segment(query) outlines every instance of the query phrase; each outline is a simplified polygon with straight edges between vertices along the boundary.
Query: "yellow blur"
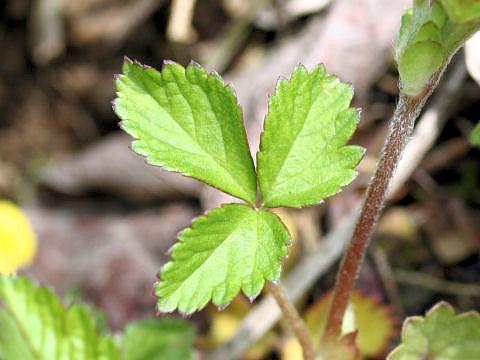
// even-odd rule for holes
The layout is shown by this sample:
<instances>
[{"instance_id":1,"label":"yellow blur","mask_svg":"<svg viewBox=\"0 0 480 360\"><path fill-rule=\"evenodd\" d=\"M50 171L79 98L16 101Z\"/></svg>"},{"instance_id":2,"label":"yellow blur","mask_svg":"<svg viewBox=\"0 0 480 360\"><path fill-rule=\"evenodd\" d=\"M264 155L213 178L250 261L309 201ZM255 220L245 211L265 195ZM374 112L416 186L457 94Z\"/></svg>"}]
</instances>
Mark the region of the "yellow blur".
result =
<instances>
[{"instance_id":1,"label":"yellow blur","mask_svg":"<svg viewBox=\"0 0 480 360\"><path fill-rule=\"evenodd\" d=\"M0 200L0 274L8 274L13 273L22 266L30 264L34 257L37 249L37 240L35 235L26 216L20 208L11 202L4 200Z\"/></svg>"}]
</instances>

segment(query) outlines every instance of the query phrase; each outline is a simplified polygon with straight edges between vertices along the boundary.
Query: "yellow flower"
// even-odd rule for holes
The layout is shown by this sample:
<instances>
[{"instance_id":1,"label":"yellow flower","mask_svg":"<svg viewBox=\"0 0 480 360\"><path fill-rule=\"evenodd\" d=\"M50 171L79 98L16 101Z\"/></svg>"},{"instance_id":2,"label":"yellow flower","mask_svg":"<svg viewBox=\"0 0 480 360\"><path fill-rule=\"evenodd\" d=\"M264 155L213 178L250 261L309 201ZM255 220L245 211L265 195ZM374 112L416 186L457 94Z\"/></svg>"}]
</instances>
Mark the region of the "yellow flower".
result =
<instances>
[{"instance_id":1,"label":"yellow flower","mask_svg":"<svg viewBox=\"0 0 480 360\"><path fill-rule=\"evenodd\" d=\"M20 266L27 265L32 261L37 249L37 241L29 222L27 218L21 209L9 201L0 200L0 274L9 274L15 272Z\"/></svg>"}]
</instances>

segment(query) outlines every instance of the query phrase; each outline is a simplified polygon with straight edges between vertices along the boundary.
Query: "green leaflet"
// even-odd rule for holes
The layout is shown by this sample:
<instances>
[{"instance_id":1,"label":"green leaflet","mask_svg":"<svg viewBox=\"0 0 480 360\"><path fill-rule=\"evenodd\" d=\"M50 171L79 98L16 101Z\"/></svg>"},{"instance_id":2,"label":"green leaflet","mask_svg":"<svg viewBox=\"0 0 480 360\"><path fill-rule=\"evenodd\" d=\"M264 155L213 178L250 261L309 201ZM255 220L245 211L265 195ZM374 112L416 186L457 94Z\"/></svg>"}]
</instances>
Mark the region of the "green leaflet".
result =
<instances>
[{"instance_id":1,"label":"green leaflet","mask_svg":"<svg viewBox=\"0 0 480 360\"><path fill-rule=\"evenodd\" d=\"M159 312L171 312L177 308L180 312L189 314L203 307L211 299L216 306L225 307L241 290L249 297L256 297L263 287L265 280L277 280L281 270L281 259L287 255L287 243L291 240L288 232L277 216L267 211L261 210L256 211L246 205L230 204L213 210L206 216L198 218L190 227L179 234L179 242L172 247L172 261L166 264L162 270L155 292L159 298L158 307Z\"/></svg>"},{"instance_id":2,"label":"green leaflet","mask_svg":"<svg viewBox=\"0 0 480 360\"><path fill-rule=\"evenodd\" d=\"M220 77L214 74L207 75L200 66L193 64L185 68L176 63L166 62L161 72L127 60L123 64L123 73L116 81L118 96L114 103L114 110L123 121L121 127L136 139L132 145L133 150L146 157L149 163L196 178L251 203L255 203L257 194L256 178L252 159L250 155L246 139L241 110L237 104L233 90L224 84Z\"/></svg>"},{"instance_id":3,"label":"green leaflet","mask_svg":"<svg viewBox=\"0 0 480 360\"><path fill-rule=\"evenodd\" d=\"M191 351L193 344L195 334L192 326L185 321L180 319L169 319L167 318L160 321L156 319L147 319L140 322L132 323L128 324L125 330L125 334L122 341L125 355L125 360L192 360L193 356Z\"/></svg>"},{"instance_id":4,"label":"green leaflet","mask_svg":"<svg viewBox=\"0 0 480 360\"><path fill-rule=\"evenodd\" d=\"M452 307L444 302L436 304L426 315L425 318L419 317L412 317L407 319L404 323L402 331L402 344L395 349L386 359L391 360L446 359L453 360L480 359L480 315L473 311L456 316Z\"/></svg>"},{"instance_id":5,"label":"green leaflet","mask_svg":"<svg viewBox=\"0 0 480 360\"><path fill-rule=\"evenodd\" d=\"M480 29L480 3L475 0L414 0L414 6L406 12L402 18L402 23L396 49L396 55L401 82L401 90L405 95L416 96L429 86L435 84L439 76L452 57L470 36Z\"/></svg>"},{"instance_id":6,"label":"green leaflet","mask_svg":"<svg viewBox=\"0 0 480 360\"><path fill-rule=\"evenodd\" d=\"M354 92L350 85L340 82L336 76L326 74L324 66L318 66L310 73L301 65L295 71L290 80L284 79L279 80L275 94L270 98L268 115L265 121L264 130L261 140L260 151L257 155L258 165L258 177L264 205L268 207L277 207L281 206L296 207L318 204L322 199L338 192L342 186L349 184L358 175L354 169L363 156L363 148L356 146L345 146L356 128L358 120L358 111L349 107Z\"/></svg>"},{"instance_id":7,"label":"green leaflet","mask_svg":"<svg viewBox=\"0 0 480 360\"><path fill-rule=\"evenodd\" d=\"M49 360L54 359L77 360L115 360L120 359L120 353L109 336L100 336L97 331L95 322L86 310L79 305L74 305L66 310L54 294L45 287L36 287L28 278L12 276L0 276L0 298L4 304L4 308L0 308L0 354L4 359L13 360Z\"/></svg>"}]
</instances>

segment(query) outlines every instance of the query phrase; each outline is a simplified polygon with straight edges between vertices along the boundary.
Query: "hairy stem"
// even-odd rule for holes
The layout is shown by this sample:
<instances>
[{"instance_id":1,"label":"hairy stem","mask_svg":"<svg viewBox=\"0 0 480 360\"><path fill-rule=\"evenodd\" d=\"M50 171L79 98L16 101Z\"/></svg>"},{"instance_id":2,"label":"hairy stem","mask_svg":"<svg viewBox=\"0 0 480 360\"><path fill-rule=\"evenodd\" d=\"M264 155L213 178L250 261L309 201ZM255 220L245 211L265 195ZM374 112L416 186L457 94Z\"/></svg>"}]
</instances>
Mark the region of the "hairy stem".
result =
<instances>
[{"instance_id":1,"label":"hairy stem","mask_svg":"<svg viewBox=\"0 0 480 360\"><path fill-rule=\"evenodd\" d=\"M360 215L347 251L344 256L338 273L331 306L324 334L323 341L331 341L337 339L341 334L342 321L355 285L355 281L363 261L370 237L386 197L389 185L407 142L411 134L415 120L428 97L436 84L435 80L424 92L415 97L401 94L389 128L389 132L385 141L381 156L371 181L368 187Z\"/></svg>"},{"instance_id":2,"label":"hairy stem","mask_svg":"<svg viewBox=\"0 0 480 360\"><path fill-rule=\"evenodd\" d=\"M304 360L315 360L315 352L312 338L308 330L306 325L303 321L293 304L288 297L282 286L273 282L270 282L270 289L272 294L279 306L282 312L295 332L296 336L300 343L303 351Z\"/></svg>"}]
</instances>

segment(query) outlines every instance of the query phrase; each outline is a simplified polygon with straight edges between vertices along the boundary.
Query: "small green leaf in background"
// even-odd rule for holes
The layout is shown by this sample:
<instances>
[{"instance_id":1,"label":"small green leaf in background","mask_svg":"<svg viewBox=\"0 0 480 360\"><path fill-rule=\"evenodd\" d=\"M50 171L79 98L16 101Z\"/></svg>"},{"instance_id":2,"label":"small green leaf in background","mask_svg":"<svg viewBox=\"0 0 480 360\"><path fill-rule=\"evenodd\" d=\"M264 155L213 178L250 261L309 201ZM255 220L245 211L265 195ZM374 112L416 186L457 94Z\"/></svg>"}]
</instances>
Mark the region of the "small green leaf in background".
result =
<instances>
[{"instance_id":1,"label":"small green leaf in background","mask_svg":"<svg viewBox=\"0 0 480 360\"><path fill-rule=\"evenodd\" d=\"M353 169L363 157L363 149L358 146L345 146L356 128L359 116L357 110L349 107L354 92L350 85L341 82L335 75L327 75L324 66L318 66L310 73L301 65L295 71L290 80L284 79L279 80L275 94L270 98L268 115L265 122L258 158L258 176L264 205L268 207L298 207L317 204L325 198L336 193L355 178L358 173Z\"/></svg>"},{"instance_id":2,"label":"small green leaf in background","mask_svg":"<svg viewBox=\"0 0 480 360\"><path fill-rule=\"evenodd\" d=\"M461 24L480 18L480 1L476 0L440 0L440 1L446 10L449 16L454 23Z\"/></svg>"},{"instance_id":3,"label":"small green leaf in background","mask_svg":"<svg viewBox=\"0 0 480 360\"><path fill-rule=\"evenodd\" d=\"M478 123L475 127L470 136L470 140L471 144L478 146L480 146L480 123Z\"/></svg>"},{"instance_id":4,"label":"small green leaf in background","mask_svg":"<svg viewBox=\"0 0 480 360\"><path fill-rule=\"evenodd\" d=\"M131 146L134 151L146 157L149 163L196 178L235 196L252 203L256 202L257 190L256 177L253 162L248 148L241 110L232 89L224 84L221 78L215 74L207 74L200 66L193 64L185 68L173 62L166 62L161 72L127 60L123 64L123 74L116 79L118 97L114 102L114 110L122 120L121 127L136 139Z\"/></svg>"},{"instance_id":5,"label":"small green leaf in background","mask_svg":"<svg viewBox=\"0 0 480 360\"><path fill-rule=\"evenodd\" d=\"M189 314L202 308L211 299L216 306L224 307L242 290L246 296L255 297L262 290L265 280L275 280L279 278L281 269L281 260L287 255L287 247L290 237L284 225L276 215L264 210L255 210L246 205L230 204L213 210L206 216L198 218L190 227L179 234L179 241L172 249L172 260L164 266L160 276L161 280L156 287L156 294L159 298L158 309L162 312L171 312L177 308L180 312Z\"/></svg>"},{"instance_id":6,"label":"small green leaf in background","mask_svg":"<svg viewBox=\"0 0 480 360\"><path fill-rule=\"evenodd\" d=\"M53 293L45 287L37 287L28 278L13 276L0 276L0 298L4 305L0 310L0 356L7 360L49 360L53 359L86 360L115 360L120 359L120 354L111 337L106 335L99 335L95 322L86 310L81 305L73 305L67 310Z\"/></svg>"},{"instance_id":7,"label":"small green leaf in background","mask_svg":"<svg viewBox=\"0 0 480 360\"><path fill-rule=\"evenodd\" d=\"M396 49L396 56L401 82L401 90L405 95L416 96L428 87L430 82L435 83L443 70L457 50L464 44L467 39L480 29L480 2L476 0L414 0L414 5L412 9L407 10L403 17Z\"/></svg>"},{"instance_id":8,"label":"small green leaf in background","mask_svg":"<svg viewBox=\"0 0 480 360\"><path fill-rule=\"evenodd\" d=\"M399 39L397 45L396 54L401 81L402 91L406 94L415 95L423 89L429 81L432 76L440 71L446 60L446 52L442 30L447 20L447 16L442 6L437 1L431 5L429 0L415 0L413 9L409 9L403 16Z\"/></svg>"},{"instance_id":9,"label":"small green leaf in background","mask_svg":"<svg viewBox=\"0 0 480 360\"><path fill-rule=\"evenodd\" d=\"M166 319L161 320L153 319L149 319L127 325L122 342L125 355L125 360L189 360L193 359L192 350L195 335L193 327L186 321L179 319Z\"/></svg>"},{"instance_id":10,"label":"small green leaf in background","mask_svg":"<svg viewBox=\"0 0 480 360\"><path fill-rule=\"evenodd\" d=\"M456 316L452 307L444 302L440 302L430 309L424 318L418 316L409 318L404 322L402 333L402 343L388 356L388 360L403 360L436 359L455 360L480 359L480 315L473 311Z\"/></svg>"}]
</instances>

